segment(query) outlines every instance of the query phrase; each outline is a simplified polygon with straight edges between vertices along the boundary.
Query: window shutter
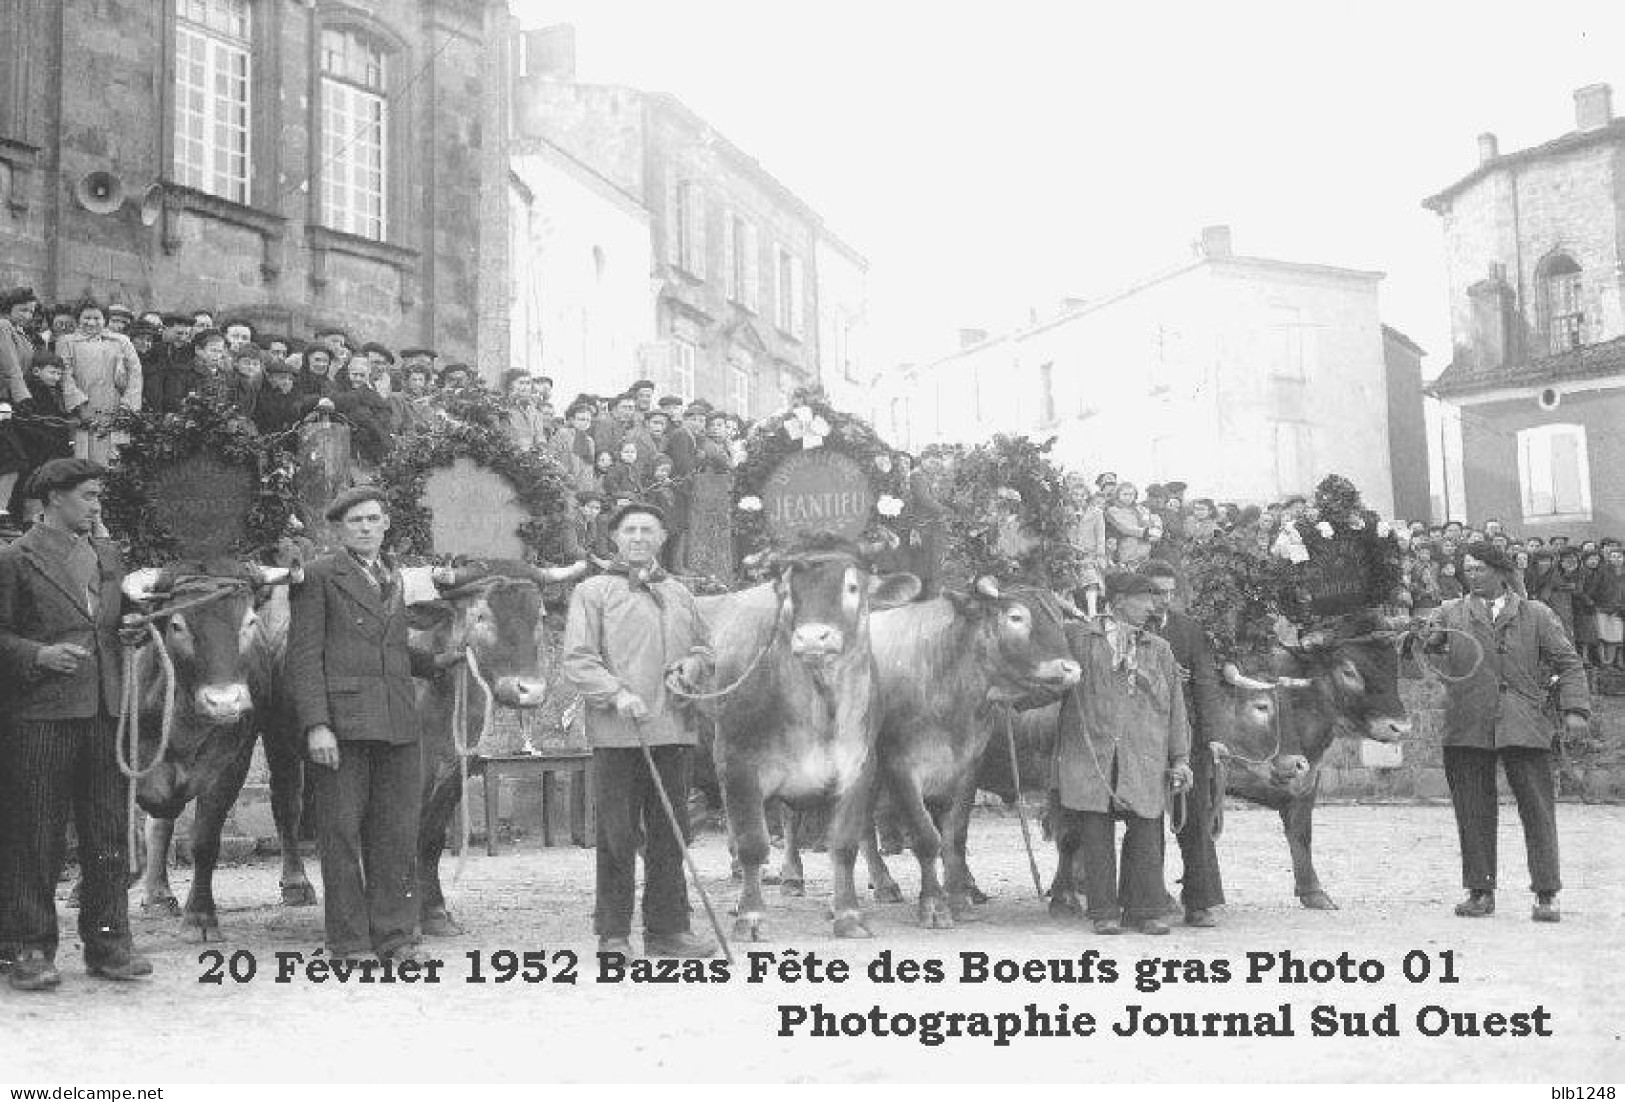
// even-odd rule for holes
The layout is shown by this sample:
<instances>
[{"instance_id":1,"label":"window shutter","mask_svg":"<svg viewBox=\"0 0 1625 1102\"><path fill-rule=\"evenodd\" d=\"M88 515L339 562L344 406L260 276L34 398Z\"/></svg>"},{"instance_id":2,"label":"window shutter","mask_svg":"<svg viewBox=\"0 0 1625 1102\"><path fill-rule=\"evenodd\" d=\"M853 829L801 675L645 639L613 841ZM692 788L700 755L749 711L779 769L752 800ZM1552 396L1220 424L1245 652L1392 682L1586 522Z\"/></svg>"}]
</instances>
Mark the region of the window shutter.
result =
<instances>
[{"instance_id":1,"label":"window shutter","mask_svg":"<svg viewBox=\"0 0 1625 1102\"><path fill-rule=\"evenodd\" d=\"M754 224L746 222L742 225L745 231L744 286L743 304L753 312L760 314L760 245L758 231Z\"/></svg>"},{"instance_id":2,"label":"window shutter","mask_svg":"<svg viewBox=\"0 0 1625 1102\"><path fill-rule=\"evenodd\" d=\"M724 268L725 293L728 300L736 302L740 300L739 274L736 253L739 243L736 238L735 216L732 208L726 206L723 210L723 236L722 257Z\"/></svg>"},{"instance_id":3,"label":"window shutter","mask_svg":"<svg viewBox=\"0 0 1625 1102\"><path fill-rule=\"evenodd\" d=\"M790 329L792 336L800 339L805 337L805 313L804 272L803 263L800 257L792 254L790 258L791 285L790 290Z\"/></svg>"},{"instance_id":4,"label":"window shutter","mask_svg":"<svg viewBox=\"0 0 1625 1102\"><path fill-rule=\"evenodd\" d=\"M688 269L692 275L702 280L706 278L706 231L705 204L702 190L697 183L690 181L688 187L689 209L689 223L691 238L691 255L686 258Z\"/></svg>"},{"instance_id":5,"label":"window shutter","mask_svg":"<svg viewBox=\"0 0 1625 1102\"><path fill-rule=\"evenodd\" d=\"M665 188L666 195L665 208L666 214L665 239L666 263L673 268L681 267L683 258L681 248L681 242L684 213L681 207L682 193L674 172L668 170Z\"/></svg>"},{"instance_id":6,"label":"window shutter","mask_svg":"<svg viewBox=\"0 0 1625 1102\"><path fill-rule=\"evenodd\" d=\"M773 323L782 328L785 324L785 297L787 290L785 280L784 249L775 243L773 254Z\"/></svg>"}]
</instances>

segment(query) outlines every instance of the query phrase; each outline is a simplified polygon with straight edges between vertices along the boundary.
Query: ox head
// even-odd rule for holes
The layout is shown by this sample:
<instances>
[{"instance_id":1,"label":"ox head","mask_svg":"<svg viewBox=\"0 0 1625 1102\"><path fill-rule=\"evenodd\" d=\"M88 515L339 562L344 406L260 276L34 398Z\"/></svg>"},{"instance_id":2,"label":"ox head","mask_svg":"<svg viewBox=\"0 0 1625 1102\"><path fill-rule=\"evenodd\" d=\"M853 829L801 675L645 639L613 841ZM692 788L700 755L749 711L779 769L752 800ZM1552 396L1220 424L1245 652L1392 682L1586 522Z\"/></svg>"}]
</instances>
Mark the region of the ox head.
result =
<instances>
[{"instance_id":1,"label":"ox head","mask_svg":"<svg viewBox=\"0 0 1625 1102\"><path fill-rule=\"evenodd\" d=\"M173 818L213 777L227 768L241 747L235 736L247 730L244 722L255 707L250 682L256 648L263 646L255 603L269 586L287 582L290 571L256 564L213 564L204 570L178 566L134 571L125 578L124 594L141 609L133 621L155 631L163 656L147 643L136 667L142 683L142 710L147 719L142 728L143 755L155 754L161 733L163 666L173 669L174 707L169 744L163 761L146 773L137 784L137 799L147 812L163 818Z\"/></svg>"},{"instance_id":2,"label":"ox head","mask_svg":"<svg viewBox=\"0 0 1625 1102\"><path fill-rule=\"evenodd\" d=\"M947 593L957 615L973 624L976 653L990 679L989 700L1010 701L1065 692L1080 682L1081 668L1071 652L1062 627L1062 609L1056 596L1048 591L1026 586L1002 590L992 577L980 577L967 593Z\"/></svg>"},{"instance_id":3,"label":"ox head","mask_svg":"<svg viewBox=\"0 0 1625 1102\"><path fill-rule=\"evenodd\" d=\"M420 634L419 643L436 654L471 650L500 704L519 709L540 708L546 694L546 654L543 601L536 568L521 562L497 561L474 568L458 568L451 586L442 590L439 599L411 606L412 629Z\"/></svg>"},{"instance_id":4,"label":"ox head","mask_svg":"<svg viewBox=\"0 0 1625 1102\"><path fill-rule=\"evenodd\" d=\"M1296 653L1305 675L1328 694L1339 721L1364 736L1380 742L1396 742L1410 732L1411 724L1399 691L1399 657L1397 645L1402 633L1376 613L1361 613L1338 620L1325 628L1305 634Z\"/></svg>"},{"instance_id":5,"label":"ox head","mask_svg":"<svg viewBox=\"0 0 1625 1102\"><path fill-rule=\"evenodd\" d=\"M870 567L869 549L832 537L814 536L799 544L794 550L773 556L767 564L773 573L782 616L787 619L791 654L809 664L829 663L848 653L858 640L866 638L870 611L906 604L917 596L922 585L916 575L904 573L876 575Z\"/></svg>"}]
</instances>

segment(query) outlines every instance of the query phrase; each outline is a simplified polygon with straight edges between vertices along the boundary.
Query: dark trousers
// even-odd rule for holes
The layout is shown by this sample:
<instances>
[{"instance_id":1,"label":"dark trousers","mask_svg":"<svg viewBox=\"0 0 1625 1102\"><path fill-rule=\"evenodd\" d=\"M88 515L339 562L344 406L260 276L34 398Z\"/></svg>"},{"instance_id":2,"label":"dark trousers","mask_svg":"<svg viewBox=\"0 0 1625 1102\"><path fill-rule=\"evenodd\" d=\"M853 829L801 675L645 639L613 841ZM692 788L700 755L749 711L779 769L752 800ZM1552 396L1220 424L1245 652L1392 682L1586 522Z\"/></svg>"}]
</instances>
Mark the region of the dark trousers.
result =
<instances>
[{"instance_id":1,"label":"dark trousers","mask_svg":"<svg viewBox=\"0 0 1625 1102\"><path fill-rule=\"evenodd\" d=\"M318 844L324 897L326 942L330 953L390 953L415 942L419 911L416 857L422 794L420 746L370 741L341 741L339 768L314 767Z\"/></svg>"},{"instance_id":2,"label":"dark trousers","mask_svg":"<svg viewBox=\"0 0 1625 1102\"><path fill-rule=\"evenodd\" d=\"M1493 890L1496 886L1498 813L1496 768L1499 761L1515 797L1524 834L1532 892L1554 892L1561 889L1555 807L1555 787L1550 750L1522 747L1491 749L1444 746L1444 769L1453 802L1461 850L1464 886L1470 890Z\"/></svg>"},{"instance_id":3,"label":"dark trousers","mask_svg":"<svg viewBox=\"0 0 1625 1102\"><path fill-rule=\"evenodd\" d=\"M1193 787L1186 795L1186 821L1177 838L1182 857L1181 901L1186 909L1205 909L1224 904L1225 900L1215 843L1212 833L1213 794L1211 790L1214 766L1207 739L1196 737L1192 748L1190 761L1194 780Z\"/></svg>"},{"instance_id":4,"label":"dark trousers","mask_svg":"<svg viewBox=\"0 0 1625 1102\"><path fill-rule=\"evenodd\" d=\"M634 907L636 858L640 844L643 848L645 874L643 909L645 933L662 935L686 932L690 929L683 850L687 842L686 812L691 748L675 744L652 747L654 763L684 830L684 837L674 836L640 748L594 748L594 788L596 819L596 903L593 928L599 937L626 938L630 933Z\"/></svg>"},{"instance_id":5,"label":"dark trousers","mask_svg":"<svg viewBox=\"0 0 1625 1102\"><path fill-rule=\"evenodd\" d=\"M87 963L98 963L130 951L132 943L128 920L126 818L128 783L115 762L115 720L105 716L92 719L14 722L0 739L0 815L5 816L5 848L0 853L0 944L10 949L37 949L54 958L59 940L55 893L64 862L67 826L71 812L76 830L83 885L78 925Z\"/></svg>"},{"instance_id":6,"label":"dark trousers","mask_svg":"<svg viewBox=\"0 0 1625 1102\"><path fill-rule=\"evenodd\" d=\"M1164 896L1162 876L1163 817L1146 818L1127 813L1081 811L1066 809L1066 829L1074 832L1079 841L1076 860L1081 866L1089 919L1138 921L1159 916ZM1122 840L1120 870L1115 837L1115 822L1120 819L1127 825Z\"/></svg>"}]
</instances>

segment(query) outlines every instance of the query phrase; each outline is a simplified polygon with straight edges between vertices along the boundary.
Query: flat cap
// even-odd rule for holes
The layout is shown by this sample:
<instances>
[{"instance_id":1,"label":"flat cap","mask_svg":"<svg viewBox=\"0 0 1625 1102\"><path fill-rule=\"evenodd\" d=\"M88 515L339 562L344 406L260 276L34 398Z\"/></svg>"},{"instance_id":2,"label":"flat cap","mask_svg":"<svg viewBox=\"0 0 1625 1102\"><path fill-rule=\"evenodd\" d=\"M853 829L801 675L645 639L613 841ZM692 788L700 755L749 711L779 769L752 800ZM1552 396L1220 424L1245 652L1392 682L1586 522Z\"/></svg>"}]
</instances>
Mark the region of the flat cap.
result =
<instances>
[{"instance_id":1,"label":"flat cap","mask_svg":"<svg viewBox=\"0 0 1625 1102\"><path fill-rule=\"evenodd\" d=\"M1509 552L1486 541L1475 541L1465 548L1464 554L1503 574L1514 574L1518 569L1515 560Z\"/></svg>"},{"instance_id":2,"label":"flat cap","mask_svg":"<svg viewBox=\"0 0 1625 1102\"><path fill-rule=\"evenodd\" d=\"M324 511L324 518L330 522L340 522L348 512L358 505L368 502L377 501L387 507L386 490L380 485L358 485L343 491L334 498Z\"/></svg>"},{"instance_id":3,"label":"flat cap","mask_svg":"<svg viewBox=\"0 0 1625 1102\"><path fill-rule=\"evenodd\" d=\"M632 515L641 514L653 517L664 526L667 522L663 511L658 507L648 502L636 501L631 501L616 509L610 519L609 526L611 530L618 528L624 519Z\"/></svg>"},{"instance_id":4,"label":"flat cap","mask_svg":"<svg viewBox=\"0 0 1625 1102\"><path fill-rule=\"evenodd\" d=\"M0 311L8 311L17 306L38 301L37 297L32 288L22 287L10 289L0 293Z\"/></svg>"},{"instance_id":5,"label":"flat cap","mask_svg":"<svg viewBox=\"0 0 1625 1102\"><path fill-rule=\"evenodd\" d=\"M28 497L43 500L50 492L72 489L88 481L106 477L107 469L88 460L73 458L59 458L47 461L36 470L31 478L26 492Z\"/></svg>"},{"instance_id":6,"label":"flat cap","mask_svg":"<svg viewBox=\"0 0 1625 1102\"><path fill-rule=\"evenodd\" d=\"M632 383L627 389L627 393L631 394L639 390L646 389L652 390L656 389L656 384L651 380L645 379L641 379Z\"/></svg>"}]
</instances>

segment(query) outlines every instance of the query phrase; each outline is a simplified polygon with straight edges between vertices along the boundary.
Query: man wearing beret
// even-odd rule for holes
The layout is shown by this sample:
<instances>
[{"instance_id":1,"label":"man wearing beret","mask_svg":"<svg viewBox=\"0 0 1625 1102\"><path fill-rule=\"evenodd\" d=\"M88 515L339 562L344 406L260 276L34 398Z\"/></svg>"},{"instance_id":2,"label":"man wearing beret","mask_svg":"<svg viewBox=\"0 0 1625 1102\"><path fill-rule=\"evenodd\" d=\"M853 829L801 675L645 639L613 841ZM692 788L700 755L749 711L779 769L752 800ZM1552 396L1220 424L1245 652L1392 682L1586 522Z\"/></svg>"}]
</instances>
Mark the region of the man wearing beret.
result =
<instances>
[{"instance_id":1,"label":"man wearing beret","mask_svg":"<svg viewBox=\"0 0 1625 1102\"><path fill-rule=\"evenodd\" d=\"M1056 834L1064 858L1074 843L1087 898L1087 914L1098 934L1121 934L1124 925L1148 934L1168 934L1169 928L1156 917L1163 904L1162 835L1166 786L1188 791L1192 780L1188 760L1190 738L1179 671L1169 644L1148 628L1157 597L1151 580L1140 574L1120 573L1106 579L1110 615L1067 625L1068 642L1084 673L1081 685L1063 699L1056 748L1056 774L1062 823ZM1114 823L1126 823L1119 870Z\"/></svg>"},{"instance_id":2,"label":"man wearing beret","mask_svg":"<svg viewBox=\"0 0 1625 1102\"><path fill-rule=\"evenodd\" d=\"M666 957L708 957L716 945L691 933L683 852L687 839L674 834L655 785L660 784L678 810L685 806L694 736L665 687L666 672L676 666L686 682L699 685L709 676L711 657L708 632L692 593L659 566L658 555L666 537L664 518L656 507L634 503L620 508L609 522L616 555L608 571L579 583L572 594L563 646L562 673L586 701L587 736L593 748L597 835L595 928L602 951L630 956L636 861L641 841L645 872L643 906L645 954ZM647 745L658 777L651 777L641 749Z\"/></svg>"},{"instance_id":3,"label":"man wearing beret","mask_svg":"<svg viewBox=\"0 0 1625 1102\"><path fill-rule=\"evenodd\" d=\"M1432 615L1428 650L1445 654L1442 671L1446 692L1443 762L1458 826L1464 885L1470 895L1454 908L1459 917L1485 917L1494 913L1497 866L1497 765L1504 771L1514 795L1523 830L1535 902L1531 916L1539 923L1561 920L1556 897L1561 887L1551 746L1555 732L1543 711L1549 682L1555 675L1557 704L1569 734L1584 734L1589 730L1590 703L1584 666L1555 613L1542 603L1519 596L1512 584L1518 568L1509 554L1485 541L1468 545L1461 568L1468 594L1445 602Z\"/></svg>"},{"instance_id":4,"label":"man wearing beret","mask_svg":"<svg viewBox=\"0 0 1625 1102\"><path fill-rule=\"evenodd\" d=\"M23 991L47 990L61 983L54 959L59 942L54 892L60 875L70 813L75 823L83 886L78 928L88 972L104 978L127 981L151 973L151 964L133 949L127 907L125 813L128 783L115 760L115 733L122 686L119 627L124 569L115 545L92 535L100 518L103 468L82 459L57 458L44 463L34 474L29 493L43 502L43 520L0 552L0 683L5 683L7 728L0 740L0 814L6 817L0 861L0 947L16 952L9 985Z\"/></svg>"},{"instance_id":5,"label":"man wearing beret","mask_svg":"<svg viewBox=\"0 0 1625 1102\"><path fill-rule=\"evenodd\" d=\"M303 582L293 587L288 652L288 676L296 715L315 766L315 798L328 953L338 957L360 957L372 952L394 960L416 959L418 912L416 853L422 791L420 734L412 677L434 675L436 661L409 649L407 616L400 573L381 550L390 523L380 486L357 486L338 495L325 512L342 548L308 566Z\"/></svg>"}]
</instances>

